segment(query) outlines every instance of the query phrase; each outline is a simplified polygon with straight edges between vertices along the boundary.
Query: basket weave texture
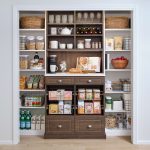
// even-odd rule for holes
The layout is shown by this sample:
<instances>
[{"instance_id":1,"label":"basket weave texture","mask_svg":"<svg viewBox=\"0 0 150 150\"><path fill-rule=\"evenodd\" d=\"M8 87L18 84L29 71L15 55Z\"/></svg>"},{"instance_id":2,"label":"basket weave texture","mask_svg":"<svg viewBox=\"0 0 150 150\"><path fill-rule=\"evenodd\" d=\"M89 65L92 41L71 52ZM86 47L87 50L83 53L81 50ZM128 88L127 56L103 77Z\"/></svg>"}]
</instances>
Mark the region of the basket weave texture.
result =
<instances>
[{"instance_id":1,"label":"basket weave texture","mask_svg":"<svg viewBox=\"0 0 150 150\"><path fill-rule=\"evenodd\" d=\"M24 28L28 29L32 29L30 28L36 29L40 29L44 28L44 18L37 16L23 16L25 17L21 17L20 20L20 24L21 28L26 29Z\"/></svg>"},{"instance_id":2,"label":"basket weave texture","mask_svg":"<svg viewBox=\"0 0 150 150\"><path fill-rule=\"evenodd\" d=\"M106 20L106 28L129 28L129 18L127 17L107 17Z\"/></svg>"},{"instance_id":3,"label":"basket weave texture","mask_svg":"<svg viewBox=\"0 0 150 150\"><path fill-rule=\"evenodd\" d=\"M125 69L126 68L128 64L128 60L111 60L112 66L116 69Z\"/></svg>"}]
</instances>

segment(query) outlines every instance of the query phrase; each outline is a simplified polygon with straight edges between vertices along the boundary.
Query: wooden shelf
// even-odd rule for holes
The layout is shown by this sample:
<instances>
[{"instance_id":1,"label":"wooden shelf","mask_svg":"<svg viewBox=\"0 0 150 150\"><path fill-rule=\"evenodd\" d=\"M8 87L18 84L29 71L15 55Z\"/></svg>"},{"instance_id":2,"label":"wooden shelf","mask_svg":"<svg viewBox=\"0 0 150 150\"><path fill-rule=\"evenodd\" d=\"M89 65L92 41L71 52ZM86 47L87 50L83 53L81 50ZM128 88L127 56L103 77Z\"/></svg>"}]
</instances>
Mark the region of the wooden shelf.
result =
<instances>
[{"instance_id":1,"label":"wooden shelf","mask_svg":"<svg viewBox=\"0 0 150 150\"><path fill-rule=\"evenodd\" d=\"M75 25L102 25L104 23L98 22L86 22L88 23L84 22L82 23L75 23Z\"/></svg>"},{"instance_id":2,"label":"wooden shelf","mask_svg":"<svg viewBox=\"0 0 150 150\"><path fill-rule=\"evenodd\" d=\"M58 23L60 24L56 23L47 23L47 25L56 26L74 26L74 23Z\"/></svg>"},{"instance_id":3,"label":"wooden shelf","mask_svg":"<svg viewBox=\"0 0 150 150\"><path fill-rule=\"evenodd\" d=\"M47 51L58 52L100 52L104 50L102 49L47 49Z\"/></svg>"},{"instance_id":4,"label":"wooden shelf","mask_svg":"<svg viewBox=\"0 0 150 150\"><path fill-rule=\"evenodd\" d=\"M85 36L90 37L96 37L103 36L103 34L84 34L78 35L78 34L75 36L80 37L87 37Z\"/></svg>"},{"instance_id":5,"label":"wooden shelf","mask_svg":"<svg viewBox=\"0 0 150 150\"><path fill-rule=\"evenodd\" d=\"M73 34L69 35L53 35L49 34L46 36L51 37L74 37L74 35Z\"/></svg>"},{"instance_id":6,"label":"wooden shelf","mask_svg":"<svg viewBox=\"0 0 150 150\"><path fill-rule=\"evenodd\" d=\"M20 92L45 92L45 89L21 89Z\"/></svg>"}]
</instances>

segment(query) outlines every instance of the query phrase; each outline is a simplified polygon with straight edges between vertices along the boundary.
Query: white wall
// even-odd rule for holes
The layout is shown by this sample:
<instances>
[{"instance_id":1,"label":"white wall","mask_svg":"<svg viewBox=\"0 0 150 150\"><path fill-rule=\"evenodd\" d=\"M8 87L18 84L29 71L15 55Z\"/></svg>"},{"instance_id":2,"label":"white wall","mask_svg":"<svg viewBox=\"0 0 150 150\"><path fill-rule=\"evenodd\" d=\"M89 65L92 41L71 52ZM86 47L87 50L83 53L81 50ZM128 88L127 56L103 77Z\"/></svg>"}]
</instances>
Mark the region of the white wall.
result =
<instances>
[{"instance_id":1,"label":"white wall","mask_svg":"<svg viewBox=\"0 0 150 150\"><path fill-rule=\"evenodd\" d=\"M139 119L137 123L138 123L138 141L143 143L150 142L150 121L149 117L150 111L149 107L150 105L149 95L150 75L150 68L149 70L150 58L149 60L150 52L149 44L150 38L149 39L150 31L150 17L149 19L150 14L149 5L150 7L150 2L146 2L146 0L132 0L73 0L40 0L42 1L34 0L26 0L22 1L18 0L5 0L0 6L0 43L1 53L0 62L1 66L0 79L0 133L0 143L8 143L12 141L12 55L13 51L12 44L13 46L12 39L12 30L13 32L12 23L12 11L13 5L36 5L34 6L43 5L52 8L60 9L67 8L73 9L80 8L98 8L102 5L119 7L125 5L130 6L137 5L139 10L138 17L139 19L137 23L139 28L137 35L139 36L139 40L137 52L140 57L138 61L138 69L140 73L138 75L140 94L140 99L138 111L138 115Z\"/></svg>"}]
</instances>

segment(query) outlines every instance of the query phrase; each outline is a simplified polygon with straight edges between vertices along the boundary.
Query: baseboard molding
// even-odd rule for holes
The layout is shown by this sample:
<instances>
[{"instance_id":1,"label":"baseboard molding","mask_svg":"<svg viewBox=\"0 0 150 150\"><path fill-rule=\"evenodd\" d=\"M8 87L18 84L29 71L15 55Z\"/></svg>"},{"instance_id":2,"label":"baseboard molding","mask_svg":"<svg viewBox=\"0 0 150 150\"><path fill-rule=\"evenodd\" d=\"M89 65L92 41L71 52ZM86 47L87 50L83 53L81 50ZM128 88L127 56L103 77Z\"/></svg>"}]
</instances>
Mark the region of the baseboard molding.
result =
<instances>
[{"instance_id":1,"label":"baseboard molding","mask_svg":"<svg viewBox=\"0 0 150 150\"><path fill-rule=\"evenodd\" d=\"M150 145L150 140L139 140L138 139L137 144L142 145Z\"/></svg>"},{"instance_id":2,"label":"baseboard molding","mask_svg":"<svg viewBox=\"0 0 150 150\"><path fill-rule=\"evenodd\" d=\"M6 140L2 140L1 142L0 140L0 145L8 145L13 144L13 141L9 140L4 141Z\"/></svg>"}]
</instances>

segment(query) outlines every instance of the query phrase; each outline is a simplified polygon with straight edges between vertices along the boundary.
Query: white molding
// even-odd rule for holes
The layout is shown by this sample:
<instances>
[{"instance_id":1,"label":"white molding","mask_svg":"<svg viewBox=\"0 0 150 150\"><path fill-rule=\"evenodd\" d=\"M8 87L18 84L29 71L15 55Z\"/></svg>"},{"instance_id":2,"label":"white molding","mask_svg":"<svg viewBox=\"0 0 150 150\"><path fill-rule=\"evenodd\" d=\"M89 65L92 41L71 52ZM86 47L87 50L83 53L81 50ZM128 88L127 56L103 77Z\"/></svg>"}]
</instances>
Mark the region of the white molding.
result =
<instances>
[{"instance_id":1,"label":"white molding","mask_svg":"<svg viewBox=\"0 0 150 150\"><path fill-rule=\"evenodd\" d=\"M150 140L138 140L136 144L143 145L150 145Z\"/></svg>"},{"instance_id":2,"label":"white molding","mask_svg":"<svg viewBox=\"0 0 150 150\"><path fill-rule=\"evenodd\" d=\"M9 140L1 140L0 143L0 145L9 145L13 144L13 141Z\"/></svg>"}]
</instances>

